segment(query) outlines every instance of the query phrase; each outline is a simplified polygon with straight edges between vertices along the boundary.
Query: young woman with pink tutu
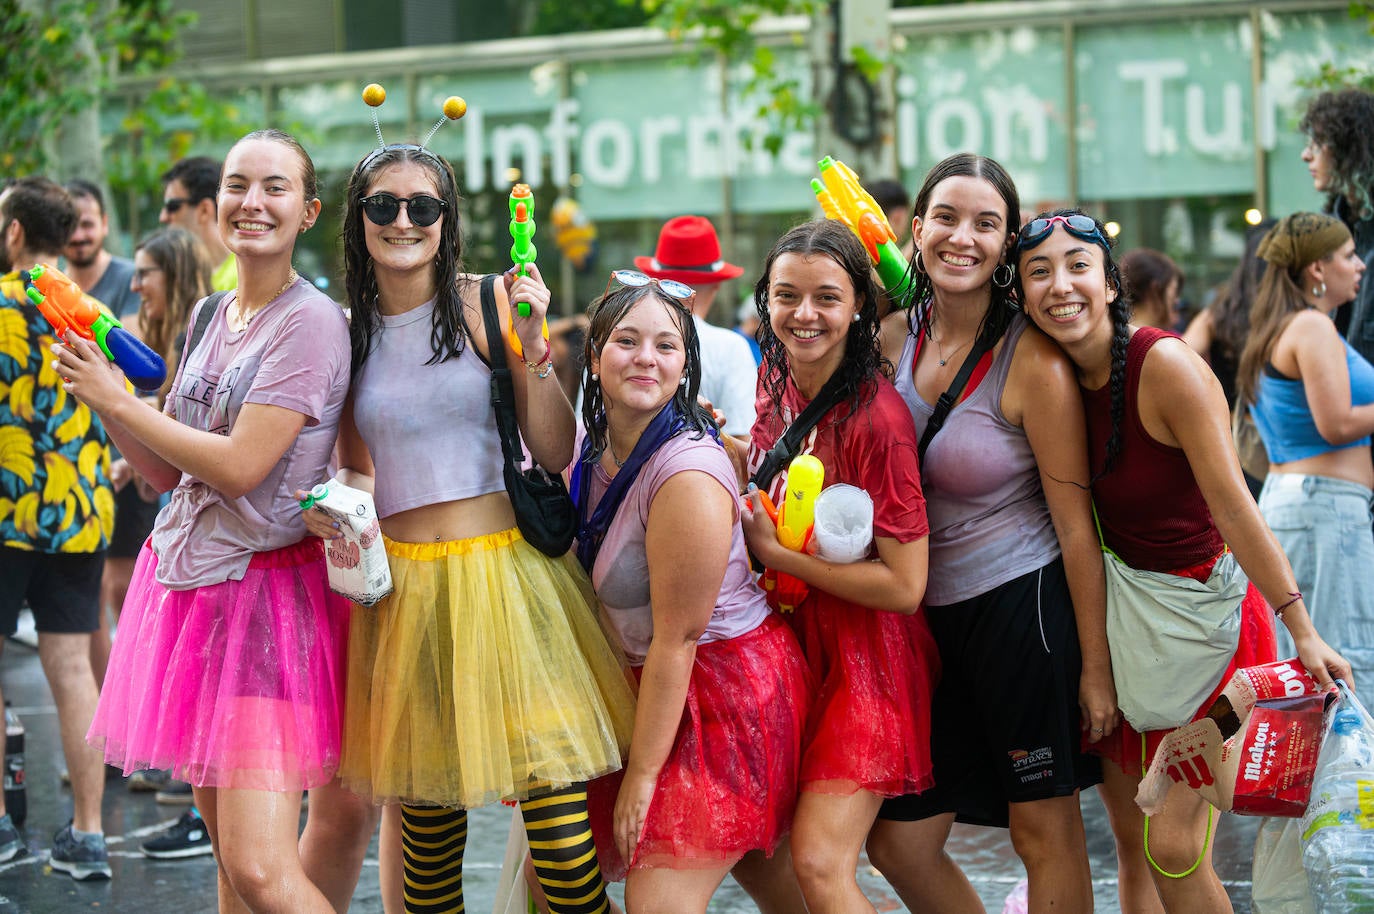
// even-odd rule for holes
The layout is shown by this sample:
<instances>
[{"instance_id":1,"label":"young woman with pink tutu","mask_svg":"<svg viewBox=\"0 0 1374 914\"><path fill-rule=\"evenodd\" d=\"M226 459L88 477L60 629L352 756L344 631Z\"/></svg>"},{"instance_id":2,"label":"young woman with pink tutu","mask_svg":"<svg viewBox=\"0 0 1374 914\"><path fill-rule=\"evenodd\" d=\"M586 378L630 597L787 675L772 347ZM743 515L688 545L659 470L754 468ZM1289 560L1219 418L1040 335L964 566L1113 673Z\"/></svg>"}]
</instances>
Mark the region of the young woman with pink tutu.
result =
<instances>
[{"instance_id":1,"label":"young woman with pink tutu","mask_svg":"<svg viewBox=\"0 0 1374 914\"><path fill-rule=\"evenodd\" d=\"M328 591L321 542L307 534L293 493L324 476L348 385L348 330L340 308L296 275L291 263L295 240L313 225L320 211L313 163L295 139L276 130L250 133L230 149L217 201L221 234L238 259L239 287L220 302L201 339L188 348L162 412L135 397L98 349L76 338L55 349L66 389L99 413L125 458L156 488L173 494L139 556L90 739L112 764L124 769L167 768L191 785L216 851L221 911L324 912L347 908L372 823L367 808L332 786L339 759L348 604ZM308 828L297 844L301 791L319 789Z\"/></svg>"}]
</instances>

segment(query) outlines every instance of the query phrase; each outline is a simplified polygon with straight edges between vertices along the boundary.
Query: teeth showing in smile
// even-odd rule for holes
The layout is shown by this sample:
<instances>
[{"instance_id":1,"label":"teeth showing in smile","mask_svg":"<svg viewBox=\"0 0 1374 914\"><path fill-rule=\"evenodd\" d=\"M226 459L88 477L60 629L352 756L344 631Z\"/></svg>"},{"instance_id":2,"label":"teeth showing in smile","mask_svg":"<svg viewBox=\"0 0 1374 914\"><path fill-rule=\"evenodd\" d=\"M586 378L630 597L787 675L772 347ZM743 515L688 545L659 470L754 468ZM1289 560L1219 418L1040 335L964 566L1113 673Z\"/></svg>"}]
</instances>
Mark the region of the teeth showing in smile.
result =
<instances>
[{"instance_id":1,"label":"teeth showing in smile","mask_svg":"<svg viewBox=\"0 0 1374 914\"><path fill-rule=\"evenodd\" d=\"M822 330L794 330L793 335L799 339L813 339L822 335Z\"/></svg>"},{"instance_id":2,"label":"teeth showing in smile","mask_svg":"<svg viewBox=\"0 0 1374 914\"><path fill-rule=\"evenodd\" d=\"M1050 308L1049 311L1050 316L1059 319L1075 316L1083 310L1083 306L1078 303L1071 303Z\"/></svg>"},{"instance_id":3,"label":"teeth showing in smile","mask_svg":"<svg viewBox=\"0 0 1374 914\"><path fill-rule=\"evenodd\" d=\"M387 238L389 239L384 239L388 244L402 246L408 246L418 244L420 243L420 239L408 238Z\"/></svg>"},{"instance_id":4,"label":"teeth showing in smile","mask_svg":"<svg viewBox=\"0 0 1374 914\"><path fill-rule=\"evenodd\" d=\"M234 224L238 230L246 231L259 232L270 230L271 226L265 223L255 222L241 221Z\"/></svg>"},{"instance_id":5,"label":"teeth showing in smile","mask_svg":"<svg viewBox=\"0 0 1374 914\"><path fill-rule=\"evenodd\" d=\"M955 266L963 267L972 266L975 262L974 257L956 255L947 253L942 253L939 258L946 263Z\"/></svg>"}]
</instances>

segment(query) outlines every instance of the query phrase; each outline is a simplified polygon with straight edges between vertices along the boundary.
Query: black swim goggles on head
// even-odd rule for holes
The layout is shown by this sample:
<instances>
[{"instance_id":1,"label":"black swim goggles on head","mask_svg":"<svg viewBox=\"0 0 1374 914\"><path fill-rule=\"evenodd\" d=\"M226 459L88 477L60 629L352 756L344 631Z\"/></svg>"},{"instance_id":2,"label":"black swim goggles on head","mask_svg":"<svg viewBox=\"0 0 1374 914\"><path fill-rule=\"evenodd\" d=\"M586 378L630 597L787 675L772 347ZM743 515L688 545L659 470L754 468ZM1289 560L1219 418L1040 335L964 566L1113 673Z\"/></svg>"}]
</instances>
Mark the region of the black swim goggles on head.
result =
<instances>
[{"instance_id":1,"label":"black swim goggles on head","mask_svg":"<svg viewBox=\"0 0 1374 914\"><path fill-rule=\"evenodd\" d=\"M448 205L445 201L428 195L416 195L409 198L400 198L388 193L378 193L361 199L361 203L365 216L376 226L386 226L394 222L400 213L401 205L405 205L411 223L419 227L427 227L433 225L443 214Z\"/></svg>"},{"instance_id":2,"label":"black swim goggles on head","mask_svg":"<svg viewBox=\"0 0 1374 914\"><path fill-rule=\"evenodd\" d=\"M613 283L617 283L622 286L635 288L652 285L668 297L686 303L695 297L695 290L684 283L669 279L656 279L636 270L622 269L611 272L603 298L611 292Z\"/></svg>"},{"instance_id":3,"label":"black swim goggles on head","mask_svg":"<svg viewBox=\"0 0 1374 914\"><path fill-rule=\"evenodd\" d=\"M1068 233L1080 239L1092 242L1110 250L1110 243L1099 229L1096 222L1092 217L1082 214L1070 214L1045 217L1031 220L1020 232L1017 247L1022 252L1037 246L1049 236L1055 224L1062 224Z\"/></svg>"}]
</instances>

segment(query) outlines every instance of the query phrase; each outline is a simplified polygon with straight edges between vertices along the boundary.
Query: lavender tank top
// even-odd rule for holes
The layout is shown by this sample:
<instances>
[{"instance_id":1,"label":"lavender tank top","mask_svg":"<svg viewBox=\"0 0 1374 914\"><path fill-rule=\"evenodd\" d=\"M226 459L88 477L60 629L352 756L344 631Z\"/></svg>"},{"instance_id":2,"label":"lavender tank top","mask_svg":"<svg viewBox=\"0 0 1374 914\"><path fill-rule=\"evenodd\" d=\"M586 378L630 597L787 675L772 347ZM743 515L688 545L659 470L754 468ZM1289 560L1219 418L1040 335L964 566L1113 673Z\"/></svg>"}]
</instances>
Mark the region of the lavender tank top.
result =
<instances>
[{"instance_id":1,"label":"lavender tank top","mask_svg":"<svg viewBox=\"0 0 1374 914\"><path fill-rule=\"evenodd\" d=\"M353 383L354 422L373 459L376 472L374 498L379 518L430 504L454 501L504 490L501 452L493 406L490 402L490 370L469 341L460 356L430 365L425 363L433 356L430 338L434 304L432 300L402 315L381 315L381 327L373 342L372 350Z\"/></svg>"},{"instance_id":2,"label":"lavender tank top","mask_svg":"<svg viewBox=\"0 0 1374 914\"><path fill-rule=\"evenodd\" d=\"M940 606L967 600L1048 564L1061 553L1041 486L1038 469L1024 431L1004 419L1000 406L1013 354L1027 324L1023 315L1016 315L987 374L972 394L952 409L943 427L930 442L923 467L922 482L930 525L930 566L926 597L927 605ZM916 350L914 337L908 334L897 366L894 386L910 408L919 439L933 412L933 405L925 402L916 391L911 370Z\"/></svg>"}]
</instances>

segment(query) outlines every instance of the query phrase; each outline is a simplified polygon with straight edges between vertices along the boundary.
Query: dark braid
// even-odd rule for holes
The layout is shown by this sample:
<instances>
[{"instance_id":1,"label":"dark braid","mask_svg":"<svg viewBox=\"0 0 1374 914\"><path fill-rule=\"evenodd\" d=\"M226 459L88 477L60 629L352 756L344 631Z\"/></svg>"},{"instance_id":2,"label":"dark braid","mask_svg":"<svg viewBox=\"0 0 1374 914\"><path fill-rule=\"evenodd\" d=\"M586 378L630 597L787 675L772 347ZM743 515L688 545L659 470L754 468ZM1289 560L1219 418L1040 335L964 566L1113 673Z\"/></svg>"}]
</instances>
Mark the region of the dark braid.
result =
<instances>
[{"instance_id":1,"label":"dark braid","mask_svg":"<svg viewBox=\"0 0 1374 914\"><path fill-rule=\"evenodd\" d=\"M1108 306L1113 326L1113 336L1111 350L1111 370L1109 383L1110 389L1112 430L1107 442L1103 470L1094 477L1093 481L1109 472L1113 468L1122 446L1122 426L1124 421L1126 404L1127 358L1130 335L1129 324L1130 304L1125 294L1119 291L1116 300ZM1112 274L1116 272L1116 266L1109 256L1107 260L1112 264L1108 274L1109 280L1116 280L1120 289L1119 281Z\"/></svg>"}]
</instances>

